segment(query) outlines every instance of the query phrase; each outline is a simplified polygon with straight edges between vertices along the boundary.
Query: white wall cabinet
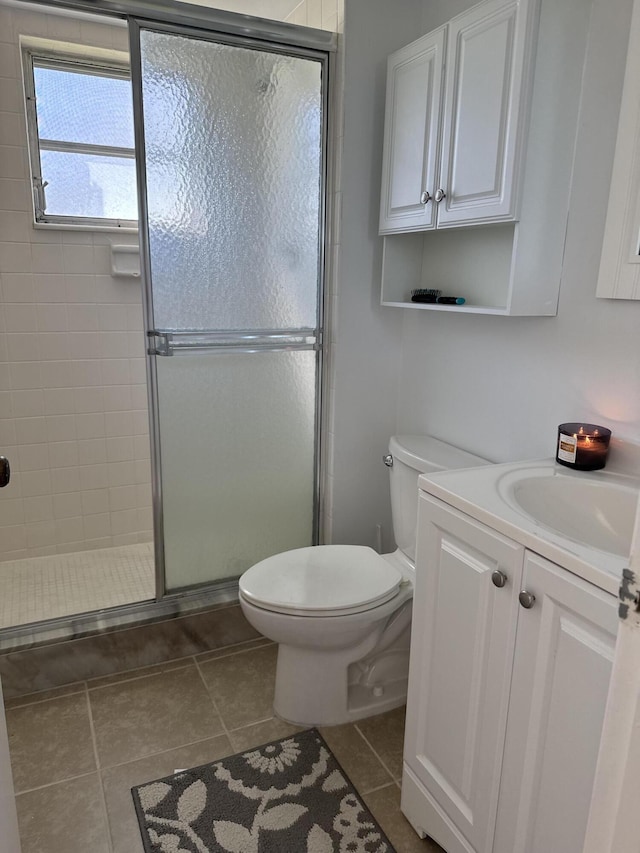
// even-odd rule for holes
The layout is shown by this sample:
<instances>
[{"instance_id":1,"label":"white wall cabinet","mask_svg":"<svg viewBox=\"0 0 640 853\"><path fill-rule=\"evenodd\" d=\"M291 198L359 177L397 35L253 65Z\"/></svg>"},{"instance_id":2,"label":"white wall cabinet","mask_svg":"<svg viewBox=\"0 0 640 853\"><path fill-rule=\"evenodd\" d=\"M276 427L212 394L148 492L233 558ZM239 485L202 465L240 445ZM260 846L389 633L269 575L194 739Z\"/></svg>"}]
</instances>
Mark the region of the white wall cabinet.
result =
<instances>
[{"instance_id":1,"label":"white wall cabinet","mask_svg":"<svg viewBox=\"0 0 640 853\"><path fill-rule=\"evenodd\" d=\"M388 66L379 231L384 237L381 303L388 306L507 315L554 315L557 308L591 2L575 0L485 0L389 57ZM462 307L411 302L411 289L432 288L467 300Z\"/></svg>"},{"instance_id":2,"label":"white wall cabinet","mask_svg":"<svg viewBox=\"0 0 640 853\"><path fill-rule=\"evenodd\" d=\"M617 629L615 598L439 501L423 494L420 501L418 547L402 796L403 811L419 833L430 835L450 853L581 853L583 845ZM518 596L523 589L535 596L530 608L523 606Z\"/></svg>"},{"instance_id":3,"label":"white wall cabinet","mask_svg":"<svg viewBox=\"0 0 640 853\"><path fill-rule=\"evenodd\" d=\"M535 28L529 20L537 0L487 0L389 57L388 68L380 228L381 234L512 220L516 219L520 152L523 144L531 74L531 42Z\"/></svg>"}]
</instances>

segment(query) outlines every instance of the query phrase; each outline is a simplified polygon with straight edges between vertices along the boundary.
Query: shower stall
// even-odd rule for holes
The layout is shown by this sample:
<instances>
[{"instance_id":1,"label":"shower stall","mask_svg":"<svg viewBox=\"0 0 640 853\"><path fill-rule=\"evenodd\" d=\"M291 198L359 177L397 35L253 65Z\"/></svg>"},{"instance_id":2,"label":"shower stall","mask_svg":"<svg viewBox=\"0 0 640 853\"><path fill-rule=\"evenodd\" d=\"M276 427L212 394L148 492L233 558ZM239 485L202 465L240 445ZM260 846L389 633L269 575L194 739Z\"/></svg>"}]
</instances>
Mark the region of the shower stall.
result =
<instances>
[{"instance_id":1,"label":"shower stall","mask_svg":"<svg viewBox=\"0 0 640 853\"><path fill-rule=\"evenodd\" d=\"M46 393L46 386L27 389L49 399L52 412L4 419L0 452L15 462L10 483L0 491L0 556L0 612L0 638L52 628L89 627L97 615L104 624L229 600L244 568L273 553L318 542L319 532L323 366L323 284L325 270L328 80L334 37L327 33L198 7L139 2L64 0L49 5L127 17L139 217L137 234L76 234L77 241L104 265L112 261L115 242L139 247L141 286L121 290L129 311L120 312L128 337L114 329L111 344L128 347L127 378L120 399L135 397L130 409L105 410L104 393ZM6 544L7 531L19 537L18 524L7 524L7 507L28 530L28 483L37 464L45 470L48 489L40 506L53 508L45 523L54 541L32 554ZM68 308L56 341L44 330L52 309L29 335L47 334L62 352L64 335L79 349L57 355L55 362L72 361L74 375L90 375L75 363L92 361L101 326L80 331L69 325L71 315L89 318L94 303L85 295L84 312ZM68 550L57 527L73 527L68 515L58 518L57 506L72 514L85 501L101 511L74 521L77 539ZM119 513L115 518L134 527L117 538L86 534ZM36 403L18 386L10 348L6 400ZM90 495L70 496L68 484L87 476ZM2 286L5 311L18 282L14 273ZM39 440L21 444L20 427L40 428ZM73 234L49 232L63 253ZM89 438L78 438L79 421L99 432ZM93 286L107 287L108 268L101 267ZM118 398L115 357L110 397ZM77 399L102 401L79 412ZM85 460L78 459L72 443L81 441ZM114 304L95 316L117 315Z\"/></svg>"}]
</instances>

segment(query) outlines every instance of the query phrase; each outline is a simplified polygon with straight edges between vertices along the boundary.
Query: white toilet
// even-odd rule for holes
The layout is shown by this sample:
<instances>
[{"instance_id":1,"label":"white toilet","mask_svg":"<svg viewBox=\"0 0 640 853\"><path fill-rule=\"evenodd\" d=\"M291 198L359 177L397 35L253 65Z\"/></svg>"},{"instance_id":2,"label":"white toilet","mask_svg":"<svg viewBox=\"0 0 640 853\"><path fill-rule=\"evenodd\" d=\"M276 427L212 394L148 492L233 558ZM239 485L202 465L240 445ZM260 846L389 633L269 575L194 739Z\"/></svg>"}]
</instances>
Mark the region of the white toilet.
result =
<instances>
[{"instance_id":1,"label":"white toilet","mask_svg":"<svg viewBox=\"0 0 640 853\"><path fill-rule=\"evenodd\" d=\"M389 466L394 536L398 547L394 553L380 555L369 547L341 545L316 546L279 553L256 564L240 576L239 599L245 617L260 633L279 644L274 705L275 712L282 719L305 726L341 724L398 707L406 700L415 555L418 490L416 481L420 473L488 464L485 460L429 436L395 436L390 439L389 454L383 461Z\"/></svg>"}]
</instances>

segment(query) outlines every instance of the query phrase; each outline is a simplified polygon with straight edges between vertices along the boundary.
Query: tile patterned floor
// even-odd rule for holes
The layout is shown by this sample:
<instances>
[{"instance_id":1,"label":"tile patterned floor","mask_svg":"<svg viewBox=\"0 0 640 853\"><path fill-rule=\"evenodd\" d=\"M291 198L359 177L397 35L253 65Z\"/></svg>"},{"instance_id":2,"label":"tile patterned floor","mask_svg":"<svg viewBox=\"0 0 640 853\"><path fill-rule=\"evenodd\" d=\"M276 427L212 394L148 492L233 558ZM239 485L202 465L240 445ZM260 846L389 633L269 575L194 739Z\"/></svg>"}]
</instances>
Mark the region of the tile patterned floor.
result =
<instances>
[{"instance_id":1,"label":"tile patterned floor","mask_svg":"<svg viewBox=\"0 0 640 853\"><path fill-rule=\"evenodd\" d=\"M155 598L155 577L153 547L152 542L102 549L0 562L0 629L76 614L119 606Z\"/></svg>"},{"instance_id":2,"label":"tile patterned floor","mask_svg":"<svg viewBox=\"0 0 640 853\"><path fill-rule=\"evenodd\" d=\"M217 651L7 701L6 709L23 853L139 853L143 851L129 788L180 769L205 763L291 733L297 729L273 717L272 702L277 647L262 639ZM444 853L433 841L420 840L399 810L402 743L404 720L403 708L353 724L324 728L321 732L399 853Z\"/></svg>"}]
</instances>

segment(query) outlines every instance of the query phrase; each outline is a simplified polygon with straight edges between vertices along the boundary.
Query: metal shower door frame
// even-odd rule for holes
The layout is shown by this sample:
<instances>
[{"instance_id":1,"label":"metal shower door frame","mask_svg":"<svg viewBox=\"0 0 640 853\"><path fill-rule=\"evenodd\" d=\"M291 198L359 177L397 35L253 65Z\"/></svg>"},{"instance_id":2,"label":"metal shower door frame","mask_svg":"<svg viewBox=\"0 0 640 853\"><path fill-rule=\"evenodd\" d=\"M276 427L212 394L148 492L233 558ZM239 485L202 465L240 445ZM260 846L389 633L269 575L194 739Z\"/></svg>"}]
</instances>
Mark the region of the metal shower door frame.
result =
<instances>
[{"instance_id":1,"label":"metal shower door frame","mask_svg":"<svg viewBox=\"0 0 640 853\"><path fill-rule=\"evenodd\" d=\"M277 343L283 349L312 349L316 351L316 381L314 467L313 544L319 543L322 499L321 455L323 415L323 389L325 384L324 329L325 278L327 249L328 128L331 50L292 44L290 37L292 28L285 25L279 34L277 25L251 31L246 26L241 29L244 35L238 34L238 23L253 20L245 16L226 13L220 25L197 26L132 16L128 18L139 212L139 234L144 321L148 344L146 351L148 400L150 427L151 474L155 567L156 601L181 597L182 591L166 593L162 466L157 365L157 357L172 356L174 352L208 348L207 338L217 337L227 350L254 352L267 349L273 351ZM148 217L142 82L141 34L142 30L162 33L315 60L321 65L321 139L318 250L317 327L313 329L216 332L177 330L155 330ZM215 589L225 596L237 590L237 580L206 583L201 589ZM232 27L225 25L230 19Z\"/></svg>"}]
</instances>

